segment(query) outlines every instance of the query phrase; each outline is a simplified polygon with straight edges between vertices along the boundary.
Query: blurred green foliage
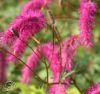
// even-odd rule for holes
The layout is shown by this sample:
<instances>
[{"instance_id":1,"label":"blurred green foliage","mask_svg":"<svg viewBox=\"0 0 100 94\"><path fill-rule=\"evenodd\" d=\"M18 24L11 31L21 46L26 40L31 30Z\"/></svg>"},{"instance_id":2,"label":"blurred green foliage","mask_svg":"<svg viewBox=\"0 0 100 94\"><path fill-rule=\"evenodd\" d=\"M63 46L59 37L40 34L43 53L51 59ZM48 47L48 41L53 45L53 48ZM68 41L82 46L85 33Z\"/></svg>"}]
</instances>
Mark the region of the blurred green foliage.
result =
<instances>
[{"instance_id":1,"label":"blurred green foliage","mask_svg":"<svg viewBox=\"0 0 100 94\"><path fill-rule=\"evenodd\" d=\"M94 25L94 32L93 30L94 36L94 47L91 49L84 49L80 47L77 51L76 58L75 56L74 63L74 67L76 67L76 69L80 69L80 72L76 73L75 75L75 79L77 83L77 84L81 89L81 90L85 92L87 88L88 87L93 83L95 83L100 82L100 0L93 0L97 3L98 7L96 15L96 19ZM57 3L53 3L50 8L52 11L54 15L56 20L56 24L59 31L62 39L63 39L72 34L77 34L79 33L78 20L79 13L78 15L78 9L79 3L78 5L78 0L61 0L63 1L62 6L63 4L62 8L58 8L58 3ZM8 67L8 80L15 82L15 86L14 90L5 93L10 94L45 94L46 90L44 90L44 84L39 81L35 80L33 76L33 80L30 86L28 86L24 85L19 82L21 73L22 64L18 64L14 65L10 64ZM0 31L5 31L7 28L9 24L16 16L20 14L20 11L21 7L29 0L0 0ZM53 40L51 31L49 30L44 29L44 30L36 35L36 36L41 42L42 43ZM37 68L36 71L44 80L46 76L46 73L44 65L40 63ZM72 84L68 90L68 94L80 94L76 87ZM28 47L22 58L23 61L26 61L27 57L31 52L31 51ZM31 39L29 42L29 45L34 46L36 46L36 42L35 44ZM59 1L57 0L55 0L55 2ZM2 93L4 92L0 93L0 94L4 94ZM43 12L46 13L46 11ZM46 36L41 36L44 35Z\"/></svg>"}]
</instances>

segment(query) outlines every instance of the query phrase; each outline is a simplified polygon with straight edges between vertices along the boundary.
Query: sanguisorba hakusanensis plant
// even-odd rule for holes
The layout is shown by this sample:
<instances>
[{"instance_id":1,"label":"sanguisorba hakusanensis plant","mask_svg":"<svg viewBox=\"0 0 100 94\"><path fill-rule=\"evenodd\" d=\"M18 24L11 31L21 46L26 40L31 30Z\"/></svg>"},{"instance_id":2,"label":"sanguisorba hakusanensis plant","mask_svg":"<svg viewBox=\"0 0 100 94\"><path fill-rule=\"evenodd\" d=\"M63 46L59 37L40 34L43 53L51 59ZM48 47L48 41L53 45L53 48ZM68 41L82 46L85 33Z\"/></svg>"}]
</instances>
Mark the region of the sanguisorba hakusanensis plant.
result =
<instances>
[{"instance_id":1,"label":"sanguisorba hakusanensis plant","mask_svg":"<svg viewBox=\"0 0 100 94\"><path fill-rule=\"evenodd\" d=\"M20 58L23 54L25 50L26 46L28 46L32 51L31 55L29 56L28 57L26 62L24 66L23 65L22 73L21 82L27 84L31 83L33 72L37 66L38 63L42 57L45 57L50 67L52 74L51 80L49 79L48 68L48 66L46 70L47 72L47 81L40 80L47 84L49 88L49 90L48 90L50 94L66 94L66 91L69 85L71 80L69 75L65 76L62 80L62 77L63 73L67 73L66 74L72 71L73 69L73 59L76 52L76 49L81 45L87 47L91 47L92 45L92 33L93 27L94 17L96 10L96 4L90 0L80 0L79 16L79 22L80 34L78 35L72 35L59 43L59 44L54 43L50 41L46 43L40 45L34 48L36 49L34 51L33 48L28 45L28 40L32 38L35 34L41 31L47 24L45 23L47 23L45 15L43 13L43 8L45 9L47 8L48 10L50 5L53 1L51 0L31 0L27 2L27 3L22 9L20 15L16 17L14 21L11 23L6 31L0 34L1 35L3 35L2 37L0 36L0 45L7 45L10 46L9 53L7 57L7 59L4 55L3 51L0 51L0 83L4 82L6 77L5 74L6 63L5 59L14 62L16 61L16 59L20 60ZM98 88L100 85L98 84L89 89L86 94L100 94L100 88ZM95 92L97 91L95 90L96 88L98 92L96 93ZM51 24L51 27L53 30L52 26ZM4 76L1 77L1 74L2 75ZM52 82L49 81L53 80L52 81ZM5 50L5 46L4 47Z\"/></svg>"},{"instance_id":2,"label":"sanguisorba hakusanensis plant","mask_svg":"<svg viewBox=\"0 0 100 94\"><path fill-rule=\"evenodd\" d=\"M91 0L80 0L80 10L79 8L80 12L79 10L80 16L79 24L80 26L80 41L82 45L87 47L91 47L93 43L92 44L93 38L92 40L93 35L93 31L92 33L93 27L94 17L96 10L96 5L93 1L92 3Z\"/></svg>"}]
</instances>

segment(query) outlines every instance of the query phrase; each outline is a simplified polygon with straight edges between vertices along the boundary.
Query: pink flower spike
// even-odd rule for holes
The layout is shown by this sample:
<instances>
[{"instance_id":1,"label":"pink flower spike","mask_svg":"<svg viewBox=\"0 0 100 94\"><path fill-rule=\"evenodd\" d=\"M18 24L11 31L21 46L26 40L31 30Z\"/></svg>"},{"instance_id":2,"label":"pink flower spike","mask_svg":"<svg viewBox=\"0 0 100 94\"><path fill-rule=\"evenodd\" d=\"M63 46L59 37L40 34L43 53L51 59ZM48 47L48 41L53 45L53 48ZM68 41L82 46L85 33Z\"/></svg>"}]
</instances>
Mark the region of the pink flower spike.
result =
<instances>
[{"instance_id":1,"label":"pink flower spike","mask_svg":"<svg viewBox=\"0 0 100 94\"><path fill-rule=\"evenodd\" d=\"M45 28L45 21L46 23L45 18L42 12L38 11L29 11L28 15L27 13L26 13L17 17L16 18L10 25L7 31L8 32L4 32L4 36L1 38L0 39L2 42L3 44L3 42L7 44L9 44L7 43L14 44L12 43L16 40L17 36L14 34L13 30L14 30L18 33L20 38L21 38L22 33L24 32L25 34L25 32L30 33L31 36L35 34L36 33L38 33L44 26Z\"/></svg>"},{"instance_id":2,"label":"pink flower spike","mask_svg":"<svg viewBox=\"0 0 100 94\"><path fill-rule=\"evenodd\" d=\"M38 64L39 60L40 60L41 56L37 49L33 50L36 52L34 52L29 56L27 60L26 65L25 64L22 70L22 73L21 82L27 84L29 84L31 82L32 74L33 74L37 64ZM26 66L27 64L28 66L29 67Z\"/></svg>"},{"instance_id":3,"label":"pink flower spike","mask_svg":"<svg viewBox=\"0 0 100 94\"><path fill-rule=\"evenodd\" d=\"M35 12L30 11L29 14L25 14L24 16L20 16L15 22L17 22L14 24L12 24L12 29L13 27L15 31L19 33L19 37L14 43L12 47L13 51L10 52L14 52L14 53L17 57L21 57L27 45L26 45L28 41L34 34L39 32L45 25L45 21L44 16L40 11L33 11ZM8 58L8 60L13 60L11 61L15 60L14 61L16 60L15 57L10 55ZM23 20L20 20L21 19ZM18 22L18 25L17 23Z\"/></svg>"},{"instance_id":4,"label":"pink flower spike","mask_svg":"<svg viewBox=\"0 0 100 94\"><path fill-rule=\"evenodd\" d=\"M96 10L96 4L90 1L86 2L82 2L84 3L80 4L80 19L79 23L80 27L80 42L83 46L90 47L92 46L92 33L93 27L94 17Z\"/></svg>"},{"instance_id":5,"label":"pink flower spike","mask_svg":"<svg viewBox=\"0 0 100 94\"><path fill-rule=\"evenodd\" d=\"M58 49L57 45L53 45L52 43L49 43L42 45L40 49L41 49L43 55L44 55L48 62L49 63L52 74L53 81L54 83L58 83L60 79L61 72L62 70L61 71L61 66L58 52ZM68 85L57 84L53 84L55 85L51 85L49 88L49 90L50 94L66 94L66 86Z\"/></svg>"},{"instance_id":6,"label":"pink flower spike","mask_svg":"<svg viewBox=\"0 0 100 94\"><path fill-rule=\"evenodd\" d=\"M98 83L92 86L87 90L86 94L100 94L100 83Z\"/></svg>"},{"instance_id":7,"label":"pink flower spike","mask_svg":"<svg viewBox=\"0 0 100 94\"><path fill-rule=\"evenodd\" d=\"M72 36L62 42L62 50L61 55L62 53L61 57L62 55L62 65L63 69L64 69L69 72L72 70L73 62L72 64L74 56L77 48L79 45L79 41L77 36Z\"/></svg>"}]
</instances>

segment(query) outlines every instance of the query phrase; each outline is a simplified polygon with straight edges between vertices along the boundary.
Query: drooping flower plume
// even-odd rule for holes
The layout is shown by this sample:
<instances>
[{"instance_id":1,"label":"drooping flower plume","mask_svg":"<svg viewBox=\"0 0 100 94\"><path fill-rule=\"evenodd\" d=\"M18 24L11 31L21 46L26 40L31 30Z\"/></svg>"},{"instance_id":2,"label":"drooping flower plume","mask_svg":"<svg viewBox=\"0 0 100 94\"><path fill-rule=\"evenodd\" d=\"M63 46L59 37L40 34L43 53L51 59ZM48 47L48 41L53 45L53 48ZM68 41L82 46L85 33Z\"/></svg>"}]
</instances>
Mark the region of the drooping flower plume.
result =
<instances>
[{"instance_id":1,"label":"drooping flower plume","mask_svg":"<svg viewBox=\"0 0 100 94\"><path fill-rule=\"evenodd\" d=\"M80 12L79 10L80 14L80 19L79 23L80 27L80 41L83 46L90 47L92 46L92 34L93 36L92 32L93 28L94 17L96 10L96 5L93 1L92 3L91 0L87 1L89 0L85 1L87 0L83 1L85 0L81 0L80 3Z\"/></svg>"},{"instance_id":2,"label":"drooping flower plume","mask_svg":"<svg viewBox=\"0 0 100 94\"><path fill-rule=\"evenodd\" d=\"M75 54L76 50L79 45L79 43L78 36L74 35L72 36L67 39L63 41L62 46L62 53L61 51L62 55L62 60L63 64L62 62L63 69L65 69L67 71L71 71L72 69L73 64L71 63L74 61L72 61Z\"/></svg>"},{"instance_id":3,"label":"drooping flower plume","mask_svg":"<svg viewBox=\"0 0 100 94\"><path fill-rule=\"evenodd\" d=\"M21 57L27 45L28 40L35 34L39 32L45 25L45 19L43 14L39 11L33 11L35 12L30 11L28 15L27 13L24 15L19 17L21 18L17 19L17 20L21 19L23 20L20 20L20 23L19 20L17 25L13 25L14 30L19 33L19 37L14 43L12 47L11 53L12 51L17 57ZM15 57L10 55L8 58L10 59L8 60L12 60L16 58Z\"/></svg>"},{"instance_id":4,"label":"drooping flower plume","mask_svg":"<svg viewBox=\"0 0 100 94\"><path fill-rule=\"evenodd\" d=\"M45 19L43 13L40 11L29 11L29 13L25 13L17 17L16 18L12 23L11 22L9 29L10 27L12 32L13 32L13 28L19 35L20 38L20 35L24 32L28 32L32 35L33 35L38 32L40 31L38 30L41 30L45 25Z\"/></svg>"},{"instance_id":5,"label":"drooping flower plume","mask_svg":"<svg viewBox=\"0 0 100 94\"><path fill-rule=\"evenodd\" d=\"M26 65L23 67L22 72L22 77L21 82L24 83L29 84L31 82L32 74L33 74L37 64L38 64L39 60L40 60L41 56L37 49L35 49L33 53L29 56L26 62ZM28 65L30 67L25 66Z\"/></svg>"},{"instance_id":6,"label":"drooping flower plume","mask_svg":"<svg viewBox=\"0 0 100 94\"><path fill-rule=\"evenodd\" d=\"M86 94L100 94L100 83L98 83L92 86L87 90Z\"/></svg>"},{"instance_id":7,"label":"drooping flower plume","mask_svg":"<svg viewBox=\"0 0 100 94\"><path fill-rule=\"evenodd\" d=\"M43 13L39 10L35 10L33 11L29 10L27 14L27 12L25 12L20 15L16 17L14 21L12 21L12 24L11 22L7 30L7 31L4 32L4 36L1 38L0 38L3 43L8 44L12 44L14 40L15 41L17 37L14 33L13 30L13 29L19 34L19 38L21 36L22 32L28 32L32 35L33 35L41 30L45 25L45 18ZM22 11L24 11L23 9Z\"/></svg>"}]
</instances>

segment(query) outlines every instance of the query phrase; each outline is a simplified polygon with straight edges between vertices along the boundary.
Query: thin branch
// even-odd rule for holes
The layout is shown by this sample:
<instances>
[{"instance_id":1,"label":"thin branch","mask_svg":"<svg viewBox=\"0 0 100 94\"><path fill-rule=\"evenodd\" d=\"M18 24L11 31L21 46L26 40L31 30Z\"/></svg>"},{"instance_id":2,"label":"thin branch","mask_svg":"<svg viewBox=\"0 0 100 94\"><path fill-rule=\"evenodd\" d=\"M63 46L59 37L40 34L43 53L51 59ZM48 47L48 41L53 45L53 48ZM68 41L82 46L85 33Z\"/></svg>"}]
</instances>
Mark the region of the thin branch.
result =
<instances>
[{"instance_id":1,"label":"thin branch","mask_svg":"<svg viewBox=\"0 0 100 94\"><path fill-rule=\"evenodd\" d=\"M22 62L22 64L26 65L33 74L33 71L26 63L16 56L7 50L3 48L0 47L0 49L6 50L5 51L13 56L17 59ZM48 83L46 82L39 77L35 72L34 74L35 76L34 77L39 80L43 82L44 83Z\"/></svg>"},{"instance_id":2,"label":"thin branch","mask_svg":"<svg viewBox=\"0 0 100 94\"><path fill-rule=\"evenodd\" d=\"M71 78L73 82L73 83L77 89L78 89L81 94L83 94L82 90L81 90L77 84L75 79L73 77Z\"/></svg>"}]
</instances>

